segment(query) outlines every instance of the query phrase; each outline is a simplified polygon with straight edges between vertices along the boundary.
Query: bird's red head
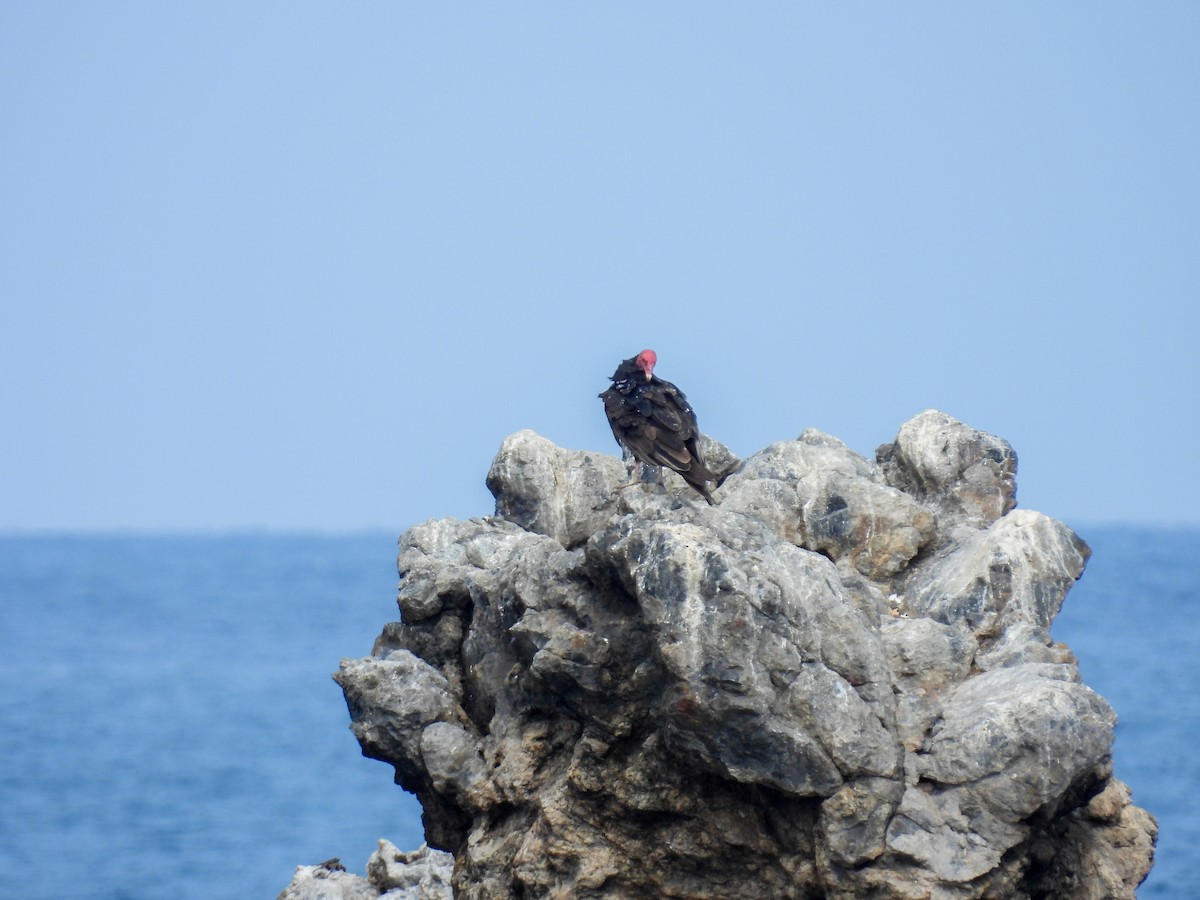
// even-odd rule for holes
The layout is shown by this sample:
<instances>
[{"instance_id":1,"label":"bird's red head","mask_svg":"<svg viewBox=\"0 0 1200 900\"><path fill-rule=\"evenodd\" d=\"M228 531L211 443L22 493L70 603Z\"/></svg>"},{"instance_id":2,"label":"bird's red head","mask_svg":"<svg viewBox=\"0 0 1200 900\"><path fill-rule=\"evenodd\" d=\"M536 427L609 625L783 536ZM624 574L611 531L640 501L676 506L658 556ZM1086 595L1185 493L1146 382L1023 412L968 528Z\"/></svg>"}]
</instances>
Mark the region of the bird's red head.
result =
<instances>
[{"instance_id":1,"label":"bird's red head","mask_svg":"<svg viewBox=\"0 0 1200 900\"><path fill-rule=\"evenodd\" d=\"M656 365L657 359L656 353L650 349L645 349L639 353L635 359L635 364L644 374L647 381L651 380L654 366Z\"/></svg>"}]
</instances>

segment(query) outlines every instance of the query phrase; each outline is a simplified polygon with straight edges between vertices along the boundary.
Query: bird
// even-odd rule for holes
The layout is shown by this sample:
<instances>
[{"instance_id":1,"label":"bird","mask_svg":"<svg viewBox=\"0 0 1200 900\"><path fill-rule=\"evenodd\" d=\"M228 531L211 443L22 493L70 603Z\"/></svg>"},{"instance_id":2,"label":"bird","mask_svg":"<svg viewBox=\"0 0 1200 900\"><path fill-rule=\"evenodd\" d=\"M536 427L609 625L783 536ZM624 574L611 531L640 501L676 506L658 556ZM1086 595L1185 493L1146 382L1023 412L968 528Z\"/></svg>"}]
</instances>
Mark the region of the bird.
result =
<instances>
[{"instance_id":1,"label":"bird","mask_svg":"<svg viewBox=\"0 0 1200 900\"><path fill-rule=\"evenodd\" d=\"M623 360L611 377L612 385L600 394L612 432L619 445L628 450L636 460L647 465L668 468L676 472L711 505L716 504L705 482L718 483L718 477L708 469L699 446L696 416L684 393L673 384L652 374L658 358L654 350L645 349L633 357Z\"/></svg>"}]
</instances>

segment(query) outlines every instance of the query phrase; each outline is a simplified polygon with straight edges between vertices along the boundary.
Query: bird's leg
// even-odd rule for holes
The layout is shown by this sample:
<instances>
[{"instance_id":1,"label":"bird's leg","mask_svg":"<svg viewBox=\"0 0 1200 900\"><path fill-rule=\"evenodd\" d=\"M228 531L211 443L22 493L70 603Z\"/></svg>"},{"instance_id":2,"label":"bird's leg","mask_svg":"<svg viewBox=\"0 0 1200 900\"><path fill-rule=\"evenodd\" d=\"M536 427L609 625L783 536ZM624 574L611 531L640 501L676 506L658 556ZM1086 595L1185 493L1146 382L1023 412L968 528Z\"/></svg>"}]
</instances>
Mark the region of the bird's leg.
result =
<instances>
[{"instance_id":1,"label":"bird's leg","mask_svg":"<svg viewBox=\"0 0 1200 900\"><path fill-rule=\"evenodd\" d=\"M623 461L625 462L627 471L627 478L626 482L616 487L613 493L618 493L628 488L641 483L640 479L635 478L635 474L639 473L640 465L628 450L623 448Z\"/></svg>"},{"instance_id":2,"label":"bird's leg","mask_svg":"<svg viewBox=\"0 0 1200 900\"><path fill-rule=\"evenodd\" d=\"M628 481L614 489L614 493L618 493L630 487L648 483L641 477L643 466L627 449L623 449L623 458L627 467Z\"/></svg>"}]
</instances>

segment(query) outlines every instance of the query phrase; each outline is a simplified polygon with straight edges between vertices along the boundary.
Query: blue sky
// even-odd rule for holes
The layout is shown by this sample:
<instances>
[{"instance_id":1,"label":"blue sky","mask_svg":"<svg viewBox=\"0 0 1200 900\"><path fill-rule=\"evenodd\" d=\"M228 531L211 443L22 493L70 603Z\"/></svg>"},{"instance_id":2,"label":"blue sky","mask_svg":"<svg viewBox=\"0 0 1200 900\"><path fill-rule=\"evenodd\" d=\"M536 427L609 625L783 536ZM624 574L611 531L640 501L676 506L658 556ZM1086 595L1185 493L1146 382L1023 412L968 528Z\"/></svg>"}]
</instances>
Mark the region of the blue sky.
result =
<instances>
[{"instance_id":1,"label":"blue sky","mask_svg":"<svg viewBox=\"0 0 1200 900\"><path fill-rule=\"evenodd\" d=\"M661 374L686 390L705 430L743 455L816 426L868 456L913 414L933 406L1011 441L1020 456L1019 502L1070 522L1200 522L1197 327L1200 274L1200 4L908 4L524 3L520 4L38 3L0 5L0 529L404 528L427 517L491 512L483 476L503 436L527 426L568 447L616 452L597 396L619 359L653 346Z\"/></svg>"}]
</instances>

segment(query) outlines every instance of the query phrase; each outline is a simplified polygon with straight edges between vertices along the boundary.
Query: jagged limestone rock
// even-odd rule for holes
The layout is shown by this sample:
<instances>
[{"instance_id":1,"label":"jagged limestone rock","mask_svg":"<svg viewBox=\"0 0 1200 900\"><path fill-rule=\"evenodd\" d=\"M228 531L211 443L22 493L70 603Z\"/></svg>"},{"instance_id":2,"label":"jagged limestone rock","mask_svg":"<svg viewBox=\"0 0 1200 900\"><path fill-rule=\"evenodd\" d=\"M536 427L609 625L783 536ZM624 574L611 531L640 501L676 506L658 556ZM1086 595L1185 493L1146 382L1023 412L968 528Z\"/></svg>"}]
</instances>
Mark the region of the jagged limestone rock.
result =
<instances>
[{"instance_id":1,"label":"jagged limestone rock","mask_svg":"<svg viewBox=\"0 0 1200 900\"><path fill-rule=\"evenodd\" d=\"M604 524L614 503L614 490L625 477L625 467L618 459L559 448L532 430L523 430L506 438L487 475L487 484L497 498L497 514L529 530L552 537L568 548L578 545Z\"/></svg>"},{"instance_id":2,"label":"jagged limestone rock","mask_svg":"<svg viewBox=\"0 0 1200 900\"><path fill-rule=\"evenodd\" d=\"M378 889L385 900L452 900L451 878L454 858L448 853L423 846L412 852L404 852L385 839L380 839L378 848L367 861L367 880Z\"/></svg>"},{"instance_id":3,"label":"jagged limestone rock","mask_svg":"<svg viewBox=\"0 0 1200 900\"><path fill-rule=\"evenodd\" d=\"M1008 850L1030 835L1025 822L1034 812L1057 804L1073 786L1084 782L1108 757L1115 717L1103 699L1076 681L1073 667L1029 664L982 673L961 683L942 706L940 721L930 731L923 750L916 755L919 782L909 785L888 833L889 847L925 863L939 878L949 882L969 882L992 870Z\"/></svg>"},{"instance_id":4,"label":"jagged limestone rock","mask_svg":"<svg viewBox=\"0 0 1200 900\"><path fill-rule=\"evenodd\" d=\"M881 642L869 627L843 628L845 619L862 619L862 613L844 595L836 567L820 556L777 541L756 552L745 553L752 540L741 516L719 512L688 522L648 522L644 516L625 516L588 544L589 558L597 568L614 573L638 603L668 678L657 706L668 743L705 758L710 768L724 770L741 782L766 784L794 794L824 796L837 788L846 775L893 774L900 759L880 719L889 709L875 709L854 690L853 683L878 683L886 678Z\"/></svg>"},{"instance_id":5,"label":"jagged limestone rock","mask_svg":"<svg viewBox=\"0 0 1200 900\"><path fill-rule=\"evenodd\" d=\"M1158 827L1152 816L1144 810L1132 805L1128 787L1117 779L1110 777L1105 788L1085 805L1058 819L1034 839L1031 854L1035 861L1047 867L1031 880L1031 887L1042 895L1097 900L1113 897L1129 896L1129 886L1142 878L1153 856Z\"/></svg>"},{"instance_id":6,"label":"jagged limestone rock","mask_svg":"<svg viewBox=\"0 0 1200 900\"><path fill-rule=\"evenodd\" d=\"M1011 446L1004 440L973 428L937 410L926 410L903 425L894 441L877 449L876 456L888 483L944 511L952 519L958 517L970 525L986 526L1012 510L1016 504L1016 481L1017 457Z\"/></svg>"},{"instance_id":7,"label":"jagged limestone rock","mask_svg":"<svg viewBox=\"0 0 1200 900\"><path fill-rule=\"evenodd\" d=\"M944 701L953 686L961 682L969 671L977 649L977 643L968 632L924 618L895 617L882 619L881 632L896 699L896 735L909 754L906 758L911 761L922 746L933 724L941 717Z\"/></svg>"},{"instance_id":8,"label":"jagged limestone rock","mask_svg":"<svg viewBox=\"0 0 1200 900\"><path fill-rule=\"evenodd\" d=\"M1006 443L933 410L914 417L872 462L812 429L739 462L716 444L706 450L725 478L710 508L677 478L615 490L628 474L619 459L561 449L530 431L506 438L489 474L496 517L425 522L401 538L400 622L387 624L368 659L344 661L339 675L363 752L394 765L398 782L418 794L430 843L455 853L454 888L458 897L1131 897L1153 858L1154 822L1111 777L1112 710L1080 680L1070 650L1050 642L1049 626L1087 559L1087 546L1059 522L1014 507L1016 457ZM1104 887L1078 893L1089 877Z\"/></svg>"},{"instance_id":9,"label":"jagged limestone rock","mask_svg":"<svg viewBox=\"0 0 1200 900\"><path fill-rule=\"evenodd\" d=\"M531 531L552 537L568 548L576 547L607 522L619 500L616 488L631 479L626 464L613 457L560 448L537 433L527 429L506 437L487 475L487 485L497 499L496 514ZM700 444L708 468L722 480L738 466L739 460L726 446L701 435ZM662 469L656 476L677 496L688 496L692 489L674 472ZM642 467L634 467L636 475Z\"/></svg>"},{"instance_id":10,"label":"jagged limestone rock","mask_svg":"<svg viewBox=\"0 0 1200 900\"><path fill-rule=\"evenodd\" d=\"M297 867L293 880L278 896L278 900L450 900L453 896L451 882L454 861L451 854L424 846L413 852L402 852L386 839L380 839L378 849L368 858L366 878L347 872L337 859L319 865Z\"/></svg>"},{"instance_id":11,"label":"jagged limestone rock","mask_svg":"<svg viewBox=\"0 0 1200 900\"><path fill-rule=\"evenodd\" d=\"M831 436L809 428L797 440L776 443L749 458L729 479L722 494L722 506L768 523L783 539L836 560L845 559L867 577L885 578L899 572L931 539L936 521L930 509L885 482L878 468Z\"/></svg>"},{"instance_id":12,"label":"jagged limestone rock","mask_svg":"<svg viewBox=\"0 0 1200 900\"><path fill-rule=\"evenodd\" d=\"M966 624L977 638L996 637L1018 622L1028 623L1046 635L1068 589L1080 576L1091 550L1064 524L1029 510L1016 510L964 540L954 551L911 574L906 591L909 612L949 624Z\"/></svg>"},{"instance_id":13,"label":"jagged limestone rock","mask_svg":"<svg viewBox=\"0 0 1200 900\"><path fill-rule=\"evenodd\" d=\"M277 900L377 900L380 891L363 878L348 872L335 861L313 866L297 866L292 882L278 895Z\"/></svg>"}]
</instances>

